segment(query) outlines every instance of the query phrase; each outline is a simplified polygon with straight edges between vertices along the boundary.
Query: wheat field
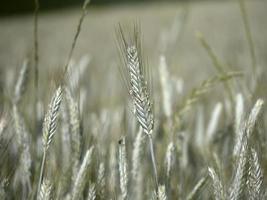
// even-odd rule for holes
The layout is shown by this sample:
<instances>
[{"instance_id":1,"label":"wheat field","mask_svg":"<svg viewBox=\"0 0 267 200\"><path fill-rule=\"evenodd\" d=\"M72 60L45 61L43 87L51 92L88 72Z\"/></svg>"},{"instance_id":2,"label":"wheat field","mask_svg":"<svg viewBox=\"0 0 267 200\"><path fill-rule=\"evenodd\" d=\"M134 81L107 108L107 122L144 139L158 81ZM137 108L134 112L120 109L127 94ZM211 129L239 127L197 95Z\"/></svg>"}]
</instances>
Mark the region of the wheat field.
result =
<instances>
[{"instance_id":1,"label":"wheat field","mask_svg":"<svg viewBox=\"0 0 267 200\"><path fill-rule=\"evenodd\" d=\"M0 18L0 170L0 199L76 200L115 199L124 200L131 199L135 200L150 199L165 200L170 199L187 200L200 199L231 200L257 200L267 199L267 161L266 80L267 24L266 1L255 0L213 1L182 3L162 3L95 7L87 0L80 7L56 11L42 12L41 8L28 15Z\"/></svg>"}]
</instances>

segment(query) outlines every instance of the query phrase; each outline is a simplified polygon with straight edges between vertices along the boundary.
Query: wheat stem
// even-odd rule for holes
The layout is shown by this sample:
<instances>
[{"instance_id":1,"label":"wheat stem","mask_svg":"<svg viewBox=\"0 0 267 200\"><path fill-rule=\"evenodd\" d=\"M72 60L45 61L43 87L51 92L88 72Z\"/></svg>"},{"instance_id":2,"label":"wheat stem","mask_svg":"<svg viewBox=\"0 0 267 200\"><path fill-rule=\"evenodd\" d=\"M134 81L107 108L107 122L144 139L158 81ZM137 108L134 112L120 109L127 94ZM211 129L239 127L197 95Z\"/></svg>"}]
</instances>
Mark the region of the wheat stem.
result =
<instances>
[{"instance_id":1,"label":"wheat stem","mask_svg":"<svg viewBox=\"0 0 267 200\"><path fill-rule=\"evenodd\" d=\"M244 0L239 0L239 5L242 17L242 19L244 26L245 30L246 38L248 42L249 48L251 59L252 64L252 68L254 75L255 76L257 64L256 56L255 52L255 48L253 40L252 35L248 18L246 9Z\"/></svg>"},{"instance_id":2,"label":"wheat stem","mask_svg":"<svg viewBox=\"0 0 267 200\"><path fill-rule=\"evenodd\" d=\"M156 187L158 190L159 182L158 184L158 179L157 166L155 156L153 142L152 135L150 134L148 135L149 143L150 154L151 158L153 167L154 173L155 189Z\"/></svg>"}]
</instances>

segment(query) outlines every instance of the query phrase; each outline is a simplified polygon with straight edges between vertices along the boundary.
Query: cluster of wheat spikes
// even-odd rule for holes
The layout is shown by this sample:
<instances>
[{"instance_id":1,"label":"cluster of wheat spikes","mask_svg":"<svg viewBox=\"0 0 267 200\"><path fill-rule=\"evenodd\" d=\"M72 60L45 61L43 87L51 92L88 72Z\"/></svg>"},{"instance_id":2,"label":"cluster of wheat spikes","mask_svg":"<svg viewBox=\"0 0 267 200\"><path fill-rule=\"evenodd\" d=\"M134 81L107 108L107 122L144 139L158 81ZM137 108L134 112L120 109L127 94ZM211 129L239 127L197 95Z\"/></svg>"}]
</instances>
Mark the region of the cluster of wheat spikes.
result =
<instances>
[{"instance_id":1,"label":"cluster of wheat spikes","mask_svg":"<svg viewBox=\"0 0 267 200\"><path fill-rule=\"evenodd\" d=\"M13 86L9 84L3 84L7 91L11 91L11 97L1 94L1 99L5 99L0 118L0 199L76 200L83 199L93 200L100 199L131 199L135 200L150 199L164 200L171 199L191 200L196 199L236 200L246 199L257 200L267 199L267 192L266 188L267 158L266 116L263 96L258 96L257 92L263 77L257 72L262 69L257 65L252 35L244 1L240 0L240 8L251 57L253 80L249 79L247 74L239 69L228 71L228 66L219 59L202 34L198 32L197 37L211 59L217 73L198 84L186 94L182 78L172 75L168 69L168 53L172 43L178 39L182 26L176 27L177 18L171 30L165 32L160 39L159 60L158 67L151 71L145 61L141 46L140 28L136 24L132 30L124 29L120 26L117 30L119 48L122 61L120 69L124 85L129 95L130 109L124 109L124 105L106 109L100 107L96 113L88 112L86 95L91 92L83 89L82 80L90 61L88 56L83 57L80 62L74 62L72 56L86 14L89 1L85 1L70 52L63 70L63 75L53 91L48 107L38 91L44 85L38 84L39 71L38 36L38 19L39 1L35 0L36 8L34 14L34 44L35 48L33 74L28 59L23 62ZM34 75L35 95L33 102L24 100L32 74ZM224 90L219 94L220 102L214 102L215 97L209 92L222 82ZM156 84L159 79L160 91L152 91L152 75Z\"/></svg>"}]
</instances>

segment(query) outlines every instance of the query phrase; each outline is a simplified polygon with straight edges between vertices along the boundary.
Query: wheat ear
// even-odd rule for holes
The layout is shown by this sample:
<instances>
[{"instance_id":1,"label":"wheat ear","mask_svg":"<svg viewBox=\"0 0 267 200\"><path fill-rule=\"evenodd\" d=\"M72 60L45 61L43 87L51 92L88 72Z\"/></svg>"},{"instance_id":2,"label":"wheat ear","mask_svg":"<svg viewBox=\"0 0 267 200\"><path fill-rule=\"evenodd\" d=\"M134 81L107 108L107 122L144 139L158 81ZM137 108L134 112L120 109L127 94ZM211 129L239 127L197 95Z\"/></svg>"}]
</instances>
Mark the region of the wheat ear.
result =
<instances>
[{"instance_id":1,"label":"wheat ear","mask_svg":"<svg viewBox=\"0 0 267 200\"><path fill-rule=\"evenodd\" d=\"M17 105L20 102L21 98L25 91L26 81L27 83L27 77L29 70L29 65L28 60L24 60L24 61L20 70L19 74L15 87L14 92L13 103Z\"/></svg>"},{"instance_id":2,"label":"wheat ear","mask_svg":"<svg viewBox=\"0 0 267 200\"><path fill-rule=\"evenodd\" d=\"M41 200L50 200L51 198L51 191L52 187L49 181L45 179L42 183L40 191L38 195L38 198L36 199Z\"/></svg>"},{"instance_id":3,"label":"wheat ear","mask_svg":"<svg viewBox=\"0 0 267 200\"><path fill-rule=\"evenodd\" d=\"M84 188L86 183L86 176L88 169L88 168L90 164L92 159L92 155L94 147L91 147L86 153L84 157L83 161L78 172L77 176L73 185L72 196L71 194L72 198L70 199L75 200L80 199Z\"/></svg>"},{"instance_id":4,"label":"wheat ear","mask_svg":"<svg viewBox=\"0 0 267 200\"><path fill-rule=\"evenodd\" d=\"M46 159L47 151L49 147L55 133L57 125L57 119L61 102L62 98L62 90L61 85L56 91L51 100L48 111L46 114L43 125L43 156L42 160L40 173L38 187L38 193L39 193L41 186L43 178L44 168L45 163Z\"/></svg>"},{"instance_id":5,"label":"wheat ear","mask_svg":"<svg viewBox=\"0 0 267 200\"><path fill-rule=\"evenodd\" d=\"M128 195L128 188L127 190L128 184L128 177L127 166L126 149L125 142L125 138L122 138L119 142L119 170L120 182L120 186L122 198L124 200L126 200Z\"/></svg>"},{"instance_id":6,"label":"wheat ear","mask_svg":"<svg viewBox=\"0 0 267 200\"><path fill-rule=\"evenodd\" d=\"M259 161L257 153L255 150L256 149L251 148L249 160L248 178L247 182L249 197L250 200L260 200L262 193L261 195L261 191L263 183L263 174Z\"/></svg>"},{"instance_id":7,"label":"wheat ear","mask_svg":"<svg viewBox=\"0 0 267 200\"><path fill-rule=\"evenodd\" d=\"M158 178L157 169L152 137L154 122L154 118L152 106L152 100L150 94L149 86L147 80L148 70L144 64L141 58L141 48L140 43L139 32L135 26L134 33L131 38L127 42L121 27L119 30L119 36L122 43L121 51L124 53L124 58L126 71L124 75L126 76L126 84L130 94L134 107L134 113L136 117L138 122L143 129L144 133L148 136L150 152L153 167L155 183L155 187L157 190L159 185L158 182Z\"/></svg>"},{"instance_id":8,"label":"wheat ear","mask_svg":"<svg viewBox=\"0 0 267 200\"><path fill-rule=\"evenodd\" d=\"M97 180L98 196L99 194L100 199L105 199L105 183L106 185L105 176L105 166L103 162L101 162L99 166Z\"/></svg>"},{"instance_id":9,"label":"wheat ear","mask_svg":"<svg viewBox=\"0 0 267 200\"><path fill-rule=\"evenodd\" d=\"M246 165L247 167L248 153L248 145L250 136L252 133L254 128L260 112L263 105L263 100L259 99L255 104L246 122L244 123L242 131L241 145L239 149L237 151L239 155L235 168L235 174L232 181L229 191L228 199L232 200L236 200L241 198L245 187L246 185L247 172Z\"/></svg>"},{"instance_id":10,"label":"wheat ear","mask_svg":"<svg viewBox=\"0 0 267 200\"><path fill-rule=\"evenodd\" d=\"M158 191L158 200L167 200L166 191L165 187L166 186L163 185L159 186Z\"/></svg>"},{"instance_id":11,"label":"wheat ear","mask_svg":"<svg viewBox=\"0 0 267 200\"><path fill-rule=\"evenodd\" d=\"M211 177L213 184L213 191L215 199L216 200L225 200L225 195L223 186L221 181L219 177L215 171L214 169L209 167L208 170L210 178Z\"/></svg>"},{"instance_id":12,"label":"wheat ear","mask_svg":"<svg viewBox=\"0 0 267 200\"><path fill-rule=\"evenodd\" d=\"M90 184L88 192L87 200L95 200L96 198L95 184Z\"/></svg>"}]
</instances>

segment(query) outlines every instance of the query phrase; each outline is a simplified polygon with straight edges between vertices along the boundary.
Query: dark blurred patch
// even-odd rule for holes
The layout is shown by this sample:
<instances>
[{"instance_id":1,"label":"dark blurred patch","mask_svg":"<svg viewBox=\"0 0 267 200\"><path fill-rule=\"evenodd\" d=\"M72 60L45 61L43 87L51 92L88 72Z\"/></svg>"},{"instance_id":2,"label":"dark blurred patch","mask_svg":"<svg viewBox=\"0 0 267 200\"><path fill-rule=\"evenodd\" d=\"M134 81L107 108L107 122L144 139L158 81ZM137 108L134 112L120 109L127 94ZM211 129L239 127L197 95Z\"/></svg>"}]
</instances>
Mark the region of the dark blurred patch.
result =
<instances>
[{"instance_id":1,"label":"dark blurred patch","mask_svg":"<svg viewBox=\"0 0 267 200\"><path fill-rule=\"evenodd\" d=\"M6 0L3 2L1 2L0 11L0 16L8 15L13 14L28 13L34 10L34 1L36 0ZM46 10L62 8L80 5L83 3L83 0L39 0L40 2L41 10ZM128 3L143 2L162 1L164 0L91 0L91 4L98 5L109 5L119 3L127 4ZM182 1L187 1L185 0L179 0Z\"/></svg>"},{"instance_id":2,"label":"dark blurred patch","mask_svg":"<svg viewBox=\"0 0 267 200\"><path fill-rule=\"evenodd\" d=\"M34 0L7 0L1 3L2 4L0 8L0 15L7 15L21 13L25 13L33 11L34 7ZM83 2L83 0L39 0L40 4L41 10L45 10L56 9L60 8L69 7L77 5L81 5ZM98 5L109 4L117 2L131 2L144 1L142 0L91 0L91 4Z\"/></svg>"}]
</instances>

